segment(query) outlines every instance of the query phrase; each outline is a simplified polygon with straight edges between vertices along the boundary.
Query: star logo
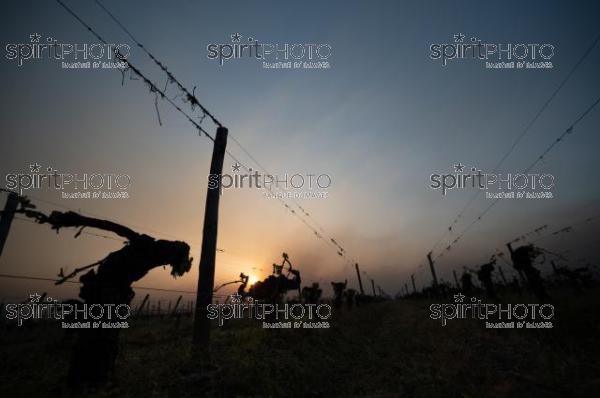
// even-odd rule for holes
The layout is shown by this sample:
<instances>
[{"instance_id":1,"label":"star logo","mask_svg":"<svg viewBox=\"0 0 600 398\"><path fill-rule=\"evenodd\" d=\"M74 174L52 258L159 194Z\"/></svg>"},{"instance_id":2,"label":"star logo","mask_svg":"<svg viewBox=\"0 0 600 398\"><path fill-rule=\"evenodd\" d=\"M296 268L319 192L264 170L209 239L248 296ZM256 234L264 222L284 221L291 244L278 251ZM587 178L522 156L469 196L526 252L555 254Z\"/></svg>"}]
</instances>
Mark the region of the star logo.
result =
<instances>
[{"instance_id":1,"label":"star logo","mask_svg":"<svg viewBox=\"0 0 600 398\"><path fill-rule=\"evenodd\" d=\"M37 33L36 33L29 35L30 38L32 43L39 43L41 37L42 36Z\"/></svg>"},{"instance_id":2,"label":"star logo","mask_svg":"<svg viewBox=\"0 0 600 398\"><path fill-rule=\"evenodd\" d=\"M33 164L30 164L30 171L33 173L38 173L40 171L41 165L37 164L37 162Z\"/></svg>"},{"instance_id":3,"label":"star logo","mask_svg":"<svg viewBox=\"0 0 600 398\"><path fill-rule=\"evenodd\" d=\"M241 37L243 37L238 33L236 33L231 35L232 42L240 42Z\"/></svg>"},{"instance_id":4,"label":"star logo","mask_svg":"<svg viewBox=\"0 0 600 398\"><path fill-rule=\"evenodd\" d=\"M235 172L239 172L241 166L237 161L236 163L232 165L232 171Z\"/></svg>"},{"instance_id":5,"label":"star logo","mask_svg":"<svg viewBox=\"0 0 600 398\"><path fill-rule=\"evenodd\" d=\"M456 43L462 43L464 41L465 35L461 33L457 34L455 34L454 37Z\"/></svg>"},{"instance_id":6,"label":"star logo","mask_svg":"<svg viewBox=\"0 0 600 398\"><path fill-rule=\"evenodd\" d=\"M463 294L459 293L454 295L454 301L457 303L462 303L464 300L465 296Z\"/></svg>"},{"instance_id":7,"label":"star logo","mask_svg":"<svg viewBox=\"0 0 600 398\"><path fill-rule=\"evenodd\" d=\"M41 297L38 293L33 293L35 294L30 294L30 299L32 303L38 303Z\"/></svg>"},{"instance_id":8,"label":"star logo","mask_svg":"<svg viewBox=\"0 0 600 398\"><path fill-rule=\"evenodd\" d=\"M463 165L459 162L459 163L454 165L455 172L463 172L463 170L465 166Z\"/></svg>"},{"instance_id":9,"label":"star logo","mask_svg":"<svg viewBox=\"0 0 600 398\"><path fill-rule=\"evenodd\" d=\"M241 303L242 296L239 294L238 293L230 295L231 302L234 303Z\"/></svg>"}]
</instances>

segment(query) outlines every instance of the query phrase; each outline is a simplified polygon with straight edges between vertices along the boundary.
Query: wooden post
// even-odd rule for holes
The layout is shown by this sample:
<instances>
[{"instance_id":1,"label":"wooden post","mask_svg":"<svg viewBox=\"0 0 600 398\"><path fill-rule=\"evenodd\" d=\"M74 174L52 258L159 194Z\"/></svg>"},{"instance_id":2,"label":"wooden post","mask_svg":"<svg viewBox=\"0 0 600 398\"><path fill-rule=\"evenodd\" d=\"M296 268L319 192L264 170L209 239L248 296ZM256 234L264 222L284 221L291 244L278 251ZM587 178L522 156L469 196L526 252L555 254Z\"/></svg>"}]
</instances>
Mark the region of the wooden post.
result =
<instances>
[{"instance_id":1,"label":"wooden post","mask_svg":"<svg viewBox=\"0 0 600 398\"><path fill-rule=\"evenodd\" d=\"M431 257L432 252L430 252L427 254L427 258L429 262L430 268L432 274L433 284L434 287L437 287L438 283L433 261Z\"/></svg>"},{"instance_id":2,"label":"wooden post","mask_svg":"<svg viewBox=\"0 0 600 398\"><path fill-rule=\"evenodd\" d=\"M411 280L413 289L413 293L415 294L417 293L415 281L414 274L411 274Z\"/></svg>"},{"instance_id":3,"label":"wooden post","mask_svg":"<svg viewBox=\"0 0 600 398\"><path fill-rule=\"evenodd\" d=\"M0 221L0 256L1 256L5 243L6 242L18 203L18 195L12 192L10 192L6 201L4 209L1 214Z\"/></svg>"},{"instance_id":4,"label":"wooden post","mask_svg":"<svg viewBox=\"0 0 600 398\"><path fill-rule=\"evenodd\" d=\"M218 127L214 142L205 208L201 255L200 253L199 275L196 302L193 339L194 350L201 350L208 355L208 346L210 338L210 328L211 324L208 314L207 306L211 304L213 296L217 239L219 204L221 189L220 185L227 141L228 130L223 127ZM214 182L211 178L217 178L218 186L214 187Z\"/></svg>"},{"instance_id":5,"label":"wooden post","mask_svg":"<svg viewBox=\"0 0 600 398\"><path fill-rule=\"evenodd\" d=\"M147 294L142 301L142 302L138 308L136 312L138 316L141 315L145 305L149 298L149 294Z\"/></svg>"},{"instance_id":6,"label":"wooden post","mask_svg":"<svg viewBox=\"0 0 600 398\"><path fill-rule=\"evenodd\" d=\"M376 296L375 286L374 281L375 280L371 279L372 289L373 292L373 296Z\"/></svg>"},{"instance_id":7,"label":"wooden post","mask_svg":"<svg viewBox=\"0 0 600 398\"><path fill-rule=\"evenodd\" d=\"M178 307L180 302L182 298L182 295L180 295L177 300L174 306L172 311L171 316L176 316Z\"/></svg>"},{"instance_id":8,"label":"wooden post","mask_svg":"<svg viewBox=\"0 0 600 398\"><path fill-rule=\"evenodd\" d=\"M365 294L364 291L361 276L359 271L359 267L358 263L355 263L355 267L358 279L361 295L363 295Z\"/></svg>"}]
</instances>

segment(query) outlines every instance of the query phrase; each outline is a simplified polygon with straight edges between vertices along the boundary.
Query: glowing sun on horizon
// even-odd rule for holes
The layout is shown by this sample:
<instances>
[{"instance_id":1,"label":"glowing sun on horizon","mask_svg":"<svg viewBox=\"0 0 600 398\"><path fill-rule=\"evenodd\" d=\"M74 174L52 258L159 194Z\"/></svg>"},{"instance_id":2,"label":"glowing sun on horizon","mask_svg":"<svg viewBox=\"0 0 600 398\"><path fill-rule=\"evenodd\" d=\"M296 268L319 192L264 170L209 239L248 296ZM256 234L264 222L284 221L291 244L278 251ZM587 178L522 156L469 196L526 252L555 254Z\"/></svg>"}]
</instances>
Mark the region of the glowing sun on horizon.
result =
<instances>
[{"instance_id":1,"label":"glowing sun on horizon","mask_svg":"<svg viewBox=\"0 0 600 398\"><path fill-rule=\"evenodd\" d=\"M258 283L259 278L255 275L250 275L248 281L248 285L254 285L257 281Z\"/></svg>"}]
</instances>

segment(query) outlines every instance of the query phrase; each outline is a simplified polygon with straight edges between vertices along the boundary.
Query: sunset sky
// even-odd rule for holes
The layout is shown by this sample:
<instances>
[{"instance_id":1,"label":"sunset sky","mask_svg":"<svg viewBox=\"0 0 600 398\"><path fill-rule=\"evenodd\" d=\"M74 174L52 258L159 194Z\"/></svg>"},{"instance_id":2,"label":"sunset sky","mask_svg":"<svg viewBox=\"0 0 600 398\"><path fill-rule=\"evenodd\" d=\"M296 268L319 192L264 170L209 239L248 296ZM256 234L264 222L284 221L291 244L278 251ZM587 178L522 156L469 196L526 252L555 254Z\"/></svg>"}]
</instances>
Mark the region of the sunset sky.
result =
<instances>
[{"instance_id":1,"label":"sunset sky","mask_svg":"<svg viewBox=\"0 0 600 398\"><path fill-rule=\"evenodd\" d=\"M328 198L298 200L330 237L336 239L384 291L395 295L414 272L420 286L430 282L425 257L474 192L453 190L446 196L428 186L431 173L448 173L457 162L490 172L597 36L600 2L514 2L507 13L507 3L398 1L377 1L287 2L103 1L105 5L201 100L257 160L274 174L329 174L332 180ZM190 244L195 261L191 272L176 281L163 269L153 270L139 285L184 290L196 289L206 189L212 144L164 101L158 103L163 126L158 124L153 95L140 81L121 82L121 74L112 70L62 70L58 61L45 59L26 62L22 67L2 56L0 175L26 173L32 163L72 173L123 173L132 176L129 200L69 200L48 189L28 192L42 211L61 210L56 204L117 221L157 238L184 240ZM547 223L551 232L600 213L600 187L597 174L600 108L596 108L533 170L555 175L554 199L502 201L466 234L462 242L436 262L440 277L450 281L452 269L477 266L512 239ZM264 198L256 189L226 190L221 200L218 245L216 284L237 278L241 271L264 279L285 250L307 284L317 280L330 295L329 282L347 279L356 288L355 271L276 200ZM0 274L54 277L61 266L71 269L94 262L122 245L118 241L85 234L74 240L75 229L54 233L48 227L15 220L0 262ZM501 173L521 172L600 95L600 45L596 46L501 167ZM428 57L431 43L451 43L458 32L491 43L551 43L555 46L554 69L489 70L479 61L457 60L444 66ZM233 33L271 43L328 43L332 49L329 70L269 70L253 59L230 60L222 66L207 57L206 45L230 42ZM28 43L33 32L66 43L92 43L98 41L54 1L3 1L0 28L4 47L10 43ZM66 2L110 42L132 45L131 61L162 87L166 76L92 1L76 2ZM538 241L540 245L571 258L598 261L599 223L586 223L569 232ZM47 283L0 279L3 297L24 297L34 291L63 296L76 295L76 285L54 289ZM480 194L455 229L462 230L491 203ZM247 165L252 161L230 137L228 150ZM216 128L207 118L202 124L213 134ZM228 157L223 168L231 174L233 161ZM437 246L436 254L448 244L447 240Z\"/></svg>"}]
</instances>

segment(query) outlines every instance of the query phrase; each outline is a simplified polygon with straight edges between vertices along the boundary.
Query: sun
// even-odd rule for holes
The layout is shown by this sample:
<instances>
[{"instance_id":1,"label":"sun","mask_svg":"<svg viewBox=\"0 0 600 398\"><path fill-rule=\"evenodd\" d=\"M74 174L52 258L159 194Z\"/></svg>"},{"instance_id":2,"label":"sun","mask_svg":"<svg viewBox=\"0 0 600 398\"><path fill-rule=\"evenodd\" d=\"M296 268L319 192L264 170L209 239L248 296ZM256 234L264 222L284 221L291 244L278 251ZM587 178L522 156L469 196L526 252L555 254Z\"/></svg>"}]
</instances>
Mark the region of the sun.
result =
<instances>
[{"instance_id":1,"label":"sun","mask_svg":"<svg viewBox=\"0 0 600 398\"><path fill-rule=\"evenodd\" d=\"M256 283L259 280L257 276L255 275L250 275L248 279L248 285L252 285Z\"/></svg>"}]
</instances>

